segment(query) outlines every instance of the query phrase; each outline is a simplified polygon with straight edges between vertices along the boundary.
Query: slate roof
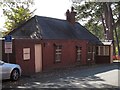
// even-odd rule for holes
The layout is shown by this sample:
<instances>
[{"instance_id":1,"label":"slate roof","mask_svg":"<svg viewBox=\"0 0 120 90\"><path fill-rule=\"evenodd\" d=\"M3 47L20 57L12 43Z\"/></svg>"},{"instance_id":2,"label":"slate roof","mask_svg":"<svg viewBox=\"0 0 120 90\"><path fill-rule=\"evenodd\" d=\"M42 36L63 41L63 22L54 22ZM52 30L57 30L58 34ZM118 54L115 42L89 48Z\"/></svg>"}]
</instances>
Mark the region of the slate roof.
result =
<instances>
[{"instance_id":1,"label":"slate roof","mask_svg":"<svg viewBox=\"0 0 120 90\"><path fill-rule=\"evenodd\" d=\"M15 38L33 38L50 39L81 39L90 41L90 42L98 44L102 42L94 35L87 30L87 29L77 22L73 25L71 25L68 21L59 19L51 18L49 17L37 16L36 15L29 20L19 27L15 29L11 32L8 34L11 35Z\"/></svg>"}]
</instances>

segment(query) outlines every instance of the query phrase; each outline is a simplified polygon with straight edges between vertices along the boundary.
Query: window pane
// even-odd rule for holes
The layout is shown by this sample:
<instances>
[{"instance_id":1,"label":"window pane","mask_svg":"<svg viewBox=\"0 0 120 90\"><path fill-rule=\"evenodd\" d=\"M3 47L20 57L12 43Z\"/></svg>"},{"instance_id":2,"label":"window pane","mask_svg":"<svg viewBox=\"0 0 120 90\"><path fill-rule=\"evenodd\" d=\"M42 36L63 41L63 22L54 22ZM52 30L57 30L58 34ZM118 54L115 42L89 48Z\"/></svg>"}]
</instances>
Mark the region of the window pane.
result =
<instances>
[{"instance_id":1,"label":"window pane","mask_svg":"<svg viewBox=\"0 0 120 90\"><path fill-rule=\"evenodd\" d=\"M56 62L60 61L60 55L58 54L56 54Z\"/></svg>"},{"instance_id":2,"label":"window pane","mask_svg":"<svg viewBox=\"0 0 120 90\"><path fill-rule=\"evenodd\" d=\"M62 48L60 45L56 45L58 46L55 46L55 62L60 62L61 60L61 56L62 52L61 54Z\"/></svg>"},{"instance_id":3,"label":"window pane","mask_svg":"<svg viewBox=\"0 0 120 90\"><path fill-rule=\"evenodd\" d=\"M88 59L86 60L91 60L92 58L92 46L89 46L88 49Z\"/></svg>"},{"instance_id":4,"label":"window pane","mask_svg":"<svg viewBox=\"0 0 120 90\"><path fill-rule=\"evenodd\" d=\"M23 59L26 60L30 59L30 48L23 48Z\"/></svg>"},{"instance_id":5,"label":"window pane","mask_svg":"<svg viewBox=\"0 0 120 90\"><path fill-rule=\"evenodd\" d=\"M100 46L100 55L104 55L104 50L103 46Z\"/></svg>"},{"instance_id":6,"label":"window pane","mask_svg":"<svg viewBox=\"0 0 120 90\"><path fill-rule=\"evenodd\" d=\"M109 46L99 46L99 51L98 49L99 55L104 55L102 56L109 55Z\"/></svg>"},{"instance_id":7,"label":"window pane","mask_svg":"<svg viewBox=\"0 0 120 90\"><path fill-rule=\"evenodd\" d=\"M109 46L105 46L105 55L109 55Z\"/></svg>"},{"instance_id":8,"label":"window pane","mask_svg":"<svg viewBox=\"0 0 120 90\"><path fill-rule=\"evenodd\" d=\"M76 56L77 61L80 61L81 59L81 52L82 48L80 47L76 47L76 51L77 57Z\"/></svg>"},{"instance_id":9,"label":"window pane","mask_svg":"<svg viewBox=\"0 0 120 90\"><path fill-rule=\"evenodd\" d=\"M96 55L99 55L99 50L97 46L96 49Z\"/></svg>"}]
</instances>

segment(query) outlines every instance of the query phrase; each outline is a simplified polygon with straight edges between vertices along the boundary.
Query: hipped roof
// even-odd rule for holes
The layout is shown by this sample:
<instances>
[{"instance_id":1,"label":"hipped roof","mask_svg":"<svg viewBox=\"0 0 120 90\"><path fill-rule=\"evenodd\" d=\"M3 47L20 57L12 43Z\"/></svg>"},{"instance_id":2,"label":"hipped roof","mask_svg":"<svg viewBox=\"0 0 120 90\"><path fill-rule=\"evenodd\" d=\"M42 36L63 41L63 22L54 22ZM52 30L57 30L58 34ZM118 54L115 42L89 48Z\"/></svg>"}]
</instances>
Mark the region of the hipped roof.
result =
<instances>
[{"instance_id":1,"label":"hipped roof","mask_svg":"<svg viewBox=\"0 0 120 90\"><path fill-rule=\"evenodd\" d=\"M83 40L87 40L91 42L96 44L100 44L101 42L96 36L91 33L84 27L79 23L77 22L73 25L66 20L63 20L54 18L39 16L36 15L22 25L15 29L11 32L8 34L11 35L15 38L29 38L46 39L59 39L57 40L62 39L74 39L79 40L77 39Z\"/></svg>"}]
</instances>

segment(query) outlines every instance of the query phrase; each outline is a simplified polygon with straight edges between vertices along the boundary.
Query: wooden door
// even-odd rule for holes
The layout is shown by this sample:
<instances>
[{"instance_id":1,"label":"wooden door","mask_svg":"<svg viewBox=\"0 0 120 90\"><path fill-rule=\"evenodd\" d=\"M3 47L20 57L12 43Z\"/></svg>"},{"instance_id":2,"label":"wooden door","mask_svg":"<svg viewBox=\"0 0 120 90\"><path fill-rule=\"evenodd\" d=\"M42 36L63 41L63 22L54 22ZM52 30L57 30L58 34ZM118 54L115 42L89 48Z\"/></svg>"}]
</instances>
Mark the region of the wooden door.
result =
<instances>
[{"instance_id":1,"label":"wooden door","mask_svg":"<svg viewBox=\"0 0 120 90\"><path fill-rule=\"evenodd\" d=\"M36 44L35 47L35 72L41 72L42 70L42 48L41 44Z\"/></svg>"}]
</instances>

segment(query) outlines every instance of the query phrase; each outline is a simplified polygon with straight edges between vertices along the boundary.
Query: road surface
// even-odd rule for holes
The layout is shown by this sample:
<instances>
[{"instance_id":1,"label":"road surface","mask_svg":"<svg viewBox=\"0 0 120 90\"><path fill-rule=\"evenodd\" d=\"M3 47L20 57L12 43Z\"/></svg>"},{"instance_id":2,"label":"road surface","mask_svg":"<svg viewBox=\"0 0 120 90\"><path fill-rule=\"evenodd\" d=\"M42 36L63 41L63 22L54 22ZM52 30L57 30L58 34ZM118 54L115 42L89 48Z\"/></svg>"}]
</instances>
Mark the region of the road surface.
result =
<instances>
[{"instance_id":1,"label":"road surface","mask_svg":"<svg viewBox=\"0 0 120 90\"><path fill-rule=\"evenodd\" d=\"M112 90L119 88L120 84L120 78L118 78L118 76L120 77L120 69L118 64L105 64L103 65L99 65L83 67L79 67L69 68L54 70L46 72L40 73L34 74L36 75L26 76L22 76L18 81L14 82L13 82L9 80L4 80L2 83L2 88L108 88L108 90L111 88L113 88Z\"/></svg>"}]
</instances>

